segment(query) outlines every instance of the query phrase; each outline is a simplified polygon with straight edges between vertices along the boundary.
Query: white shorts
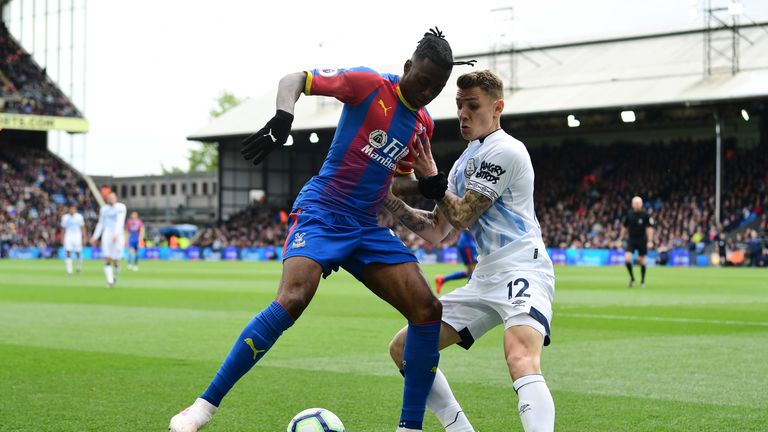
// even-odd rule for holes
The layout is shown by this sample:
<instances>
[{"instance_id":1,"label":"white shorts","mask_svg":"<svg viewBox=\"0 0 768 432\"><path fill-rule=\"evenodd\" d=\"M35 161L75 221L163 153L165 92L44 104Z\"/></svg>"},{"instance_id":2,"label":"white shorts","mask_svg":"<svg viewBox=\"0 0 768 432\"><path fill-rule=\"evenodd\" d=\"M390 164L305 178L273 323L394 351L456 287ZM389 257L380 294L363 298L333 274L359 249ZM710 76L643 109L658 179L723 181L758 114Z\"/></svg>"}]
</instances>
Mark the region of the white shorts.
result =
<instances>
[{"instance_id":1,"label":"white shorts","mask_svg":"<svg viewBox=\"0 0 768 432\"><path fill-rule=\"evenodd\" d=\"M511 271L489 275L474 274L466 285L440 298L443 308L442 320L456 330L463 340L457 344L468 349L474 342L491 329L503 323L506 328L519 325L527 325L539 331L544 337L544 345L550 345L550 325L552 317L552 303L554 295L554 277L546 273L534 271Z\"/></svg>"},{"instance_id":2,"label":"white shorts","mask_svg":"<svg viewBox=\"0 0 768 432\"><path fill-rule=\"evenodd\" d=\"M83 247L82 240L82 236L78 234L79 235L65 236L64 241L64 245L65 251L70 252L81 252Z\"/></svg>"},{"instance_id":3,"label":"white shorts","mask_svg":"<svg viewBox=\"0 0 768 432\"><path fill-rule=\"evenodd\" d=\"M118 260L122 258L124 253L124 248L125 242L123 234L118 234L116 241L112 241L113 235L115 234L107 233L103 233L101 239L101 244L102 254L104 258L114 259Z\"/></svg>"}]
</instances>

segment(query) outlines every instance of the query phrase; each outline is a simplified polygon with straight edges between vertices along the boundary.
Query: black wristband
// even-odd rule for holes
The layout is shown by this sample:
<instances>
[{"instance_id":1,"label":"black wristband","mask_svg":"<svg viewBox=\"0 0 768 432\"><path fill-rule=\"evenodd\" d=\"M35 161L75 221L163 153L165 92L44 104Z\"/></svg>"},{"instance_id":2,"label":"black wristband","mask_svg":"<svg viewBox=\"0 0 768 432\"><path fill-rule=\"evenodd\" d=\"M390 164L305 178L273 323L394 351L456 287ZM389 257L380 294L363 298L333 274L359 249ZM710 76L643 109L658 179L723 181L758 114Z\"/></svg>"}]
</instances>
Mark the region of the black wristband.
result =
<instances>
[{"instance_id":1,"label":"black wristband","mask_svg":"<svg viewBox=\"0 0 768 432\"><path fill-rule=\"evenodd\" d=\"M438 172L437 175L429 177L420 177L418 180L418 187L421 194L428 199L441 200L445 195L448 185L447 175L443 172Z\"/></svg>"}]
</instances>

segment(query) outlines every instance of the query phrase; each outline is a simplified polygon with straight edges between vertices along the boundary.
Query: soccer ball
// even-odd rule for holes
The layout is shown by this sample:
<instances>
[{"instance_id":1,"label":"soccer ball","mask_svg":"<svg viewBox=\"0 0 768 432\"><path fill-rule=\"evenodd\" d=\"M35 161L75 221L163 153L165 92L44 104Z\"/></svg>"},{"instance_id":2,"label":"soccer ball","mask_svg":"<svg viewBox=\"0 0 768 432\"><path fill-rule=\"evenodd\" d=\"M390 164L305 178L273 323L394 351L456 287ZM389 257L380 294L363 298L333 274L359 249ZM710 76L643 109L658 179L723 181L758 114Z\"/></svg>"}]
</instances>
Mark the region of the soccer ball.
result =
<instances>
[{"instance_id":1,"label":"soccer ball","mask_svg":"<svg viewBox=\"0 0 768 432\"><path fill-rule=\"evenodd\" d=\"M302 411L295 416L288 425L287 432L345 432L345 428L340 419L330 411L322 408L311 408Z\"/></svg>"}]
</instances>

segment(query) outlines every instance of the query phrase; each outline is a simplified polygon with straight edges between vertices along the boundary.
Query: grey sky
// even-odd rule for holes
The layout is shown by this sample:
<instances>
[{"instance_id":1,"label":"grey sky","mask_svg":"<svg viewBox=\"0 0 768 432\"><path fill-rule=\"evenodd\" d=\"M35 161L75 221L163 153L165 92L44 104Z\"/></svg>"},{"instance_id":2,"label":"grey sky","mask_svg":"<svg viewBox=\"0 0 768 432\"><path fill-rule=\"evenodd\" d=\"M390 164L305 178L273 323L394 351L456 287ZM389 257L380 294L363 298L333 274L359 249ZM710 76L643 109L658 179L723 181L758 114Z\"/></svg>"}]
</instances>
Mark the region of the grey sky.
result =
<instances>
[{"instance_id":1,"label":"grey sky","mask_svg":"<svg viewBox=\"0 0 768 432\"><path fill-rule=\"evenodd\" d=\"M437 25L444 31L456 55L490 49L494 44L511 42L541 44L701 27L700 0L516 0L476 0L469 2L390 0L385 3L358 1L292 1L270 2L238 0L152 0L101 0L88 2L86 115L92 125L84 145L77 143L74 165L90 174L135 175L160 173L160 163L186 167L187 149L194 145L184 138L206 125L216 97L225 89L243 97L256 97L271 90L283 74L315 66L338 67L365 65L384 71L397 72L427 28ZM743 0L745 15L759 21L768 20L768 0ZM489 12L504 6L514 6L514 21L508 21L508 12ZM61 147L62 156L69 161L69 140L65 138ZM255 129L267 121L253 118ZM727 5L731 0L712 0L714 4ZM58 150L57 139L51 138L51 149Z\"/></svg>"}]
</instances>

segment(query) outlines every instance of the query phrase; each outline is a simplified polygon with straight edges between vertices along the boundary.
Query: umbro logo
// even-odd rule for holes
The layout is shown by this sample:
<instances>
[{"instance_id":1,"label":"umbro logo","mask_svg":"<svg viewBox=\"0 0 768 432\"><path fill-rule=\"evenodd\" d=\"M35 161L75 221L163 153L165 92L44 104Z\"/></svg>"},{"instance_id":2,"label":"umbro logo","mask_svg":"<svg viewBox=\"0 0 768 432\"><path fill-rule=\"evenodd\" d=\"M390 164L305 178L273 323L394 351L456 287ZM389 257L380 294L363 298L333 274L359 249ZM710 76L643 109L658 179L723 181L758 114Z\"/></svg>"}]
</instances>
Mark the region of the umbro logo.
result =
<instances>
[{"instance_id":1,"label":"umbro logo","mask_svg":"<svg viewBox=\"0 0 768 432\"><path fill-rule=\"evenodd\" d=\"M521 404L519 408L519 414L521 415L526 412L531 410L530 404Z\"/></svg>"}]
</instances>

